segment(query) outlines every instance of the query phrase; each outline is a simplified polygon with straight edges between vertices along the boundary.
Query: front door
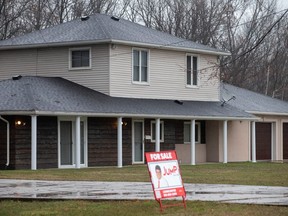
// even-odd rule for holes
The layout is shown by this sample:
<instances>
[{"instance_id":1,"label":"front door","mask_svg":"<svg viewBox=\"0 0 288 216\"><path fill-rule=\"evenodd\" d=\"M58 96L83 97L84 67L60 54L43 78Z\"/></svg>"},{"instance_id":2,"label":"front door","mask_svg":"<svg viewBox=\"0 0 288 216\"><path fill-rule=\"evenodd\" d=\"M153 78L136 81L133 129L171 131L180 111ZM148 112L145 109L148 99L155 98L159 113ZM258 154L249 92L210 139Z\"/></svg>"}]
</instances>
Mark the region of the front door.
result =
<instances>
[{"instance_id":1,"label":"front door","mask_svg":"<svg viewBox=\"0 0 288 216\"><path fill-rule=\"evenodd\" d=\"M59 154L60 158L59 159L60 163L59 166L62 167L74 167L75 165L76 151L75 152L76 147L75 136L76 133L75 128L75 121L73 120L65 119L59 121L59 149L60 153ZM87 163L86 159L87 157L87 140L86 142L87 138L86 120L80 122L80 164L85 167Z\"/></svg>"},{"instance_id":2,"label":"front door","mask_svg":"<svg viewBox=\"0 0 288 216\"><path fill-rule=\"evenodd\" d=\"M144 163L144 122L142 121L134 121L133 124L133 159L133 163Z\"/></svg>"},{"instance_id":3,"label":"front door","mask_svg":"<svg viewBox=\"0 0 288 216\"><path fill-rule=\"evenodd\" d=\"M72 165L73 163L73 146L72 127L72 121L61 121L60 124L60 143L61 161L61 165Z\"/></svg>"}]
</instances>

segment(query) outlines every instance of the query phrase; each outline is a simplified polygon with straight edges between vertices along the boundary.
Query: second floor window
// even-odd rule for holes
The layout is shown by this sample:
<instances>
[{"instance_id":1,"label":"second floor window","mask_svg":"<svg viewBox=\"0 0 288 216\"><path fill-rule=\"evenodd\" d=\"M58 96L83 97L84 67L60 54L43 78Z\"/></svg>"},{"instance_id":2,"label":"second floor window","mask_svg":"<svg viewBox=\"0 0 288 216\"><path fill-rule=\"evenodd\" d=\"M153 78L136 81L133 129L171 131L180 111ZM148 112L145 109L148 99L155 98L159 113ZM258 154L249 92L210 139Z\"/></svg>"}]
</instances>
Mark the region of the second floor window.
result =
<instances>
[{"instance_id":1,"label":"second floor window","mask_svg":"<svg viewBox=\"0 0 288 216\"><path fill-rule=\"evenodd\" d=\"M189 86L197 86L198 84L198 60L196 56L187 56L187 83L185 83Z\"/></svg>"},{"instance_id":2,"label":"second floor window","mask_svg":"<svg viewBox=\"0 0 288 216\"><path fill-rule=\"evenodd\" d=\"M133 82L146 83L148 82L148 51L146 50L133 49Z\"/></svg>"},{"instance_id":3,"label":"second floor window","mask_svg":"<svg viewBox=\"0 0 288 216\"><path fill-rule=\"evenodd\" d=\"M87 69L91 68L91 52L90 48L78 48L76 49L70 49L70 69Z\"/></svg>"}]
</instances>

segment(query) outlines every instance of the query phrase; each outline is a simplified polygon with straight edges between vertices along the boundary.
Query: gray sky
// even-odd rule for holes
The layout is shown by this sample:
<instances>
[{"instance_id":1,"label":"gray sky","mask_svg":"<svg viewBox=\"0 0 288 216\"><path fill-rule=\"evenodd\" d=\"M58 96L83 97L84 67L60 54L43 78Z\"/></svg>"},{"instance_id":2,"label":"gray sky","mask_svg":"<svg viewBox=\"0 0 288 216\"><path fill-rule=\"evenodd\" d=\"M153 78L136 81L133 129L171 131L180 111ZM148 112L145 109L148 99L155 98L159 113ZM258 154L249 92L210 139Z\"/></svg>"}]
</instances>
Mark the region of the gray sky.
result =
<instances>
[{"instance_id":1,"label":"gray sky","mask_svg":"<svg viewBox=\"0 0 288 216\"><path fill-rule=\"evenodd\" d=\"M285 9L287 9L288 7L288 0L278 0L278 7L280 10Z\"/></svg>"}]
</instances>

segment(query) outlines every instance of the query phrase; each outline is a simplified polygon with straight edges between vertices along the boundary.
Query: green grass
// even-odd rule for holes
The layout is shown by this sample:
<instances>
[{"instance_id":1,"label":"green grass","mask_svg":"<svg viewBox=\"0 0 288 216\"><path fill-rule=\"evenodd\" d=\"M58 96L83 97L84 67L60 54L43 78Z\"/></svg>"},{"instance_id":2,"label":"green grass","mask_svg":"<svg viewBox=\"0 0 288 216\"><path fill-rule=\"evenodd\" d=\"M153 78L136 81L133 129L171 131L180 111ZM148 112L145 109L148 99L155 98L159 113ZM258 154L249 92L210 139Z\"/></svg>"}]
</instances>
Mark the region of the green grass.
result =
<instances>
[{"instance_id":1,"label":"green grass","mask_svg":"<svg viewBox=\"0 0 288 216\"><path fill-rule=\"evenodd\" d=\"M130 216L147 215L151 216L156 215L160 215L159 206L156 201L110 201L102 202L77 200L63 201L38 201L0 200L0 215L26 216L31 215L103 215L124 215ZM209 164L205 164L193 166L183 165L181 167L182 175L184 183L232 184L253 185L282 186L288 186L288 163L250 163ZM50 180L67 180L100 181L135 181L146 182L150 181L146 165L135 165L121 168L111 167L88 168L82 169L50 169L31 171L33 170L4 170L0 171L0 178L21 179ZM251 205L239 204L230 204L211 202L187 201L187 210L179 206L165 209L161 215L185 215L238 216L242 215L265 216L271 215L275 216L280 215L288 215L288 207L280 206Z\"/></svg>"},{"instance_id":2,"label":"green grass","mask_svg":"<svg viewBox=\"0 0 288 216\"><path fill-rule=\"evenodd\" d=\"M42 215L63 215L67 216L94 215L102 215L133 216L150 215L148 216L161 215L157 201L111 201L104 202L82 201L33 201L29 202L5 200L0 202L0 216L11 215L15 216ZM247 215L260 216L267 216L274 215L272 216L288 215L288 207L274 206L251 205L239 204L226 204L214 202L196 202L188 201L186 210L182 206L172 207L163 210L162 215L198 215L221 216L243 216Z\"/></svg>"},{"instance_id":3,"label":"green grass","mask_svg":"<svg viewBox=\"0 0 288 216\"><path fill-rule=\"evenodd\" d=\"M288 186L288 163L251 163L247 162L245 163L233 163L223 164L219 163L215 164L205 164L193 166L187 165L182 165L181 170L184 183L196 183L219 184L233 184L252 185L275 186ZM123 168L109 167L90 168L80 169L50 169L31 171L33 170L4 170L0 171L0 178L21 179L53 180L72 180L95 181L125 181L148 182L150 181L146 165L135 165L131 166L124 166Z\"/></svg>"}]
</instances>

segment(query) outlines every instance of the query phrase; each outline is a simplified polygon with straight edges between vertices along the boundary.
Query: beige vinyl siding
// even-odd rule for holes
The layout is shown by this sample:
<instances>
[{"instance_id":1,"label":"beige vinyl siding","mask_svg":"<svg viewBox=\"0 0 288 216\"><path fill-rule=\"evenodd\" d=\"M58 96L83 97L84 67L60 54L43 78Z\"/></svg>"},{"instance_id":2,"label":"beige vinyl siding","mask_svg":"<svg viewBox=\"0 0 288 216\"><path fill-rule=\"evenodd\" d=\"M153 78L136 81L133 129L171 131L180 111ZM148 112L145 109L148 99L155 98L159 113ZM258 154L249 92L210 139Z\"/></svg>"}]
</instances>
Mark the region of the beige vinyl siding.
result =
<instances>
[{"instance_id":1,"label":"beige vinyl siding","mask_svg":"<svg viewBox=\"0 0 288 216\"><path fill-rule=\"evenodd\" d=\"M0 53L1 57L9 53L9 56L5 57L12 62L6 63L4 62L5 67L0 68L0 79L4 79L11 78L12 75L28 75L52 77L61 77L87 87L101 92L105 94L109 94L109 45L87 46L91 47L92 57L92 68L83 70L69 70L69 48L75 48L73 47L57 47L26 50L2 51ZM2 65L2 58L0 58L0 64ZM14 61L18 64L16 66ZM11 63L14 62L14 65Z\"/></svg>"},{"instance_id":2,"label":"beige vinyl siding","mask_svg":"<svg viewBox=\"0 0 288 216\"><path fill-rule=\"evenodd\" d=\"M195 100L202 101L219 101L219 77L214 74L215 70L210 69L202 70L199 74L199 87L196 88L186 87L186 55L191 53L164 50L152 49L149 50L149 83L141 85L132 83L132 48L128 46L117 45L116 48L111 50L111 60L110 70L111 90L109 95L119 97L148 98L163 99ZM197 55L198 59L199 69L215 65L217 60L216 56Z\"/></svg>"},{"instance_id":3,"label":"beige vinyl siding","mask_svg":"<svg viewBox=\"0 0 288 216\"><path fill-rule=\"evenodd\" d=\"M9 79L14 76L19 75L25 76L30 75L36 75L36 62L37 52L34 48L29 50L9 51L0 51L0 80Z\"/></svg>"}]
</instances>

